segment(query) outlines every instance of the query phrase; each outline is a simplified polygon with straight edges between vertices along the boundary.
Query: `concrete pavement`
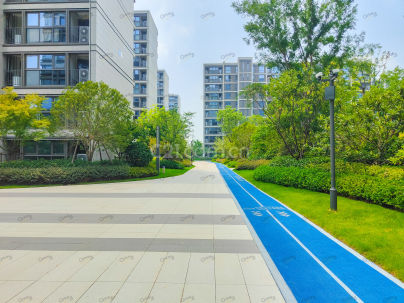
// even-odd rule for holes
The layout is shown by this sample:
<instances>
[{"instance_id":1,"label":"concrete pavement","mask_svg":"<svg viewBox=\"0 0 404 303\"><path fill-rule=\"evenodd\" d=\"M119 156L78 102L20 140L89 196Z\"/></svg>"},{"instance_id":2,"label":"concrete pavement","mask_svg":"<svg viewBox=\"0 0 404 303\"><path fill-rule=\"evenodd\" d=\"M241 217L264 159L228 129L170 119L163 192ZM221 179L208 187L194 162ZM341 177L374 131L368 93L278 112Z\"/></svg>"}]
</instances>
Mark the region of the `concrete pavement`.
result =
<instances>
[{"instance_id":1,"label":"concrete pavement","mask_svg":"<svg viewBox=\"0 0 404 303\"><path fill-rule=\"evenodd\" d=\"M188 303L231 302L284 302L282 295L227 187L214 164L199 161L193 170L179 177L135 182L38 188L0 190L0 302L92 302L107 302L122 303L135 302Z\"/></svg>"}]
</instances>

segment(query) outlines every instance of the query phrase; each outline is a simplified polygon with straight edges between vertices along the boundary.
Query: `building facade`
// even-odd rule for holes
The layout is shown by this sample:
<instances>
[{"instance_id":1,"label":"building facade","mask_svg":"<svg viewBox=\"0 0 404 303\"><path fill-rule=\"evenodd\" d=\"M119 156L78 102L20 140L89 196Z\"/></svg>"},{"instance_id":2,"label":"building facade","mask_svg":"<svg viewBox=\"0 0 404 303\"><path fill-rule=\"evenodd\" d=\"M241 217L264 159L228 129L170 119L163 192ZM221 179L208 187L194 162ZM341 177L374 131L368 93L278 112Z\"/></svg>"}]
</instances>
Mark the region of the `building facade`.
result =
<instances>
[{"instance_id":1,"label":"building facade","mask_svg":"<svg viewBox=\"0 0 404 303\"><path fill-rule=\"evenodd\" d=\"M168 110L175 110L180 111L181 103L180 97L179 95L171 94L168 97Z\"/></svg>"},{"instance_id":2,"label":"building facade","mask_svg":"<svg viewBox=\"0 0 404 303\"><path fill-rule=\"evenodd\" d=\"M160 70L158 71L157 82L157 106L160 108L165 107L163 108L168 109L169 103L168 97L169 95L169 78L167 72L164 70Z\"/></svg>"},{"instance_id":3,"label":"building facade","mask_svg":"<svg viewBox=\"0 0 404 303\"><path fill-rule=\"evenodd\" d=\"M33 93L46 97L43 107L49 112L54 101L63 91L68 86L73 86L80 82L91 81L102 81L121 92L129 101L132 97L134 84L133 79L133 10L134 0L121 0L118 5L115 1L105 0L73 0L67 1L55 0L37 1L25 0L6 0L0 2L0 13L2 17L2 24L0 32L0 65L3 69L0 73L0 87L13 86L19 95L24 95ZM50 159L67 157L70 148L68 140L61 138L50 138L28 146L22 153L24 157L33 159L44 158Z\"/></svg>"},{"instance_id":4,"label":"building facade","mask_svg":"<svg viewBox=\"0 0 404 303\"><path fill-rule=\"evenodd\" d=\"M204 92L203 96L204 126L203 124L205 154L209 156L213 154L213 146L216 139L222 137L221 130L217 118L217 114L219 110L223 109L227 106L231 106L241 112L244 116L248 117L254 115L263 115L263 105L261 101L254 102L254 105L239 94L244 88L253 83L267 83L272 75L271 71L263 66L253 62L253 58L238 58L238 63L228 63L204 64L203 70L204 78Z\"/></svg>"},{"instance_id":5,"label":"building facade","mask_svg":"<svg viewBox=\"0 0 404 303\"><path fill-rule=\"evenodd\" d=\"M134 48L135 56L133 62L133 75L134 79L133 94L133 105L135 113L135 118L139 117L142 111L156 106L158 101L157 96L157 84L158 70L157 63L158 55L157 51L158 47L158 31L151 14L149 11L135 11L134 16L134 31L133 35L134 39Z\"/></svg>"}]
</instances>

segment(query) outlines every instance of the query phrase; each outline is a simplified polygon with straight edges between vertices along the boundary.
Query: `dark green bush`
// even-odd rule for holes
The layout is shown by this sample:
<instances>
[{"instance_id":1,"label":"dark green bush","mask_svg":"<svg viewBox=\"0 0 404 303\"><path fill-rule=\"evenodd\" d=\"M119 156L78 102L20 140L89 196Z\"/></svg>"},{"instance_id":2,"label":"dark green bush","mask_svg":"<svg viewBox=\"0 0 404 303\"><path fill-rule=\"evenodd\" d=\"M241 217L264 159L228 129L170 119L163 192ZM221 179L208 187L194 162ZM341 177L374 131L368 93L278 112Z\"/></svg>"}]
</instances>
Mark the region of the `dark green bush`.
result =
<instances>
[{"instance_id":1,"label":"dark green bush","mask_svg":"<svg viewBox=\"0 0 404 303\"><path fill-rule=\"evenodd\" d=\"M151 167L130 167L126 165L112 166L100 166L74 167L58 167L36 168L0 168L0 185L31 185L54 184L73 184L97 181L119 180L124 179L148 177L158 175L155 169Z\"/></svg>"},{"instance_id":2,"label":"dark green bush","mask_svg":"<svg viewBox=\"0 0 404 303\"><path fill-rule=\"evenodd\" d=\"M132 142L127 148L125 152L125 156L127 161L131 166L138 167L145 167L149 165L153 158L153 156L149 148L145 143L141 142Z\"/></svg>"},{"instance_id":3,"label":"dark green bush","mask_svg":"<svg viewBox=\"0 0 404 303\"><path fill-rule=\"evenodd\" d=\"M117 160L107 161L96 161L92 162L77 160L72 163L71 159L45 160L24 160L12 161L0 163L0 168L37 168L60 167L78 167L101 166L121 166L121 165L125 166L128 164L124 161Z\"/></svg>"},{"instance_id":4,"label":"dark green bush","mask_svg":"<svg viewBox=\"0 0 404 303\"><path fill-rule=\"evenodd\" d=\"M355 174L342 174L337 176L337 188L340 195L360 199L378 204L383 204L393 206L397 208L404 209L404 183L400 181L394 181L383 178L365 175ZM254 172L254 180L299 188L328 193L330 185L330 178L329 171L323 169L292 167L282 167L260 166Z\"/></svg>"},{"instance_id":5,"label":"dark green bush","mask_svg":"<svg viewBox=\"0 0 404 303\"><path fill-rule=\"evenodd\" d=\"M253 170L262 165L268 165L270 161L268 160L250 160L245 159L241 160L238 160L235 168L238 170Z\"/></svg>"},{"instance_id":6,"label":"dark green bush","mask_svg":"<svg viewBox=\"0 0 404 303\"><path fill-rule=\"evenodd\" d=\"M170 169L184 169L184 165L183 164L176 161L166 159L162 159L160 163L160 167L164 167Z\"/></svg>"}]
</instances>

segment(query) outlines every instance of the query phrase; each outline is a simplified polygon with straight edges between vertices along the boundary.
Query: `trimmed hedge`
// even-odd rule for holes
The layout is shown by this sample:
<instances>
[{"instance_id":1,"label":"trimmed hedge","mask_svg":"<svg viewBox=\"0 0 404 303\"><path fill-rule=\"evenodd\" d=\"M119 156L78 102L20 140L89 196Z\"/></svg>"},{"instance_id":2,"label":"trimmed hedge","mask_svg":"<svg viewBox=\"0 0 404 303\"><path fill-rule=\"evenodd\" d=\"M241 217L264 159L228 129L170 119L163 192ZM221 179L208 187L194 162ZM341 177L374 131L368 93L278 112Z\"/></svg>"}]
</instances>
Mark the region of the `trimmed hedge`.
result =
<instances>
[{"instance_id":1,"label":"trimmed hedge","mask_svg":"<svg viewBox=\"0 0 404 303\"><path fill-rule=\"evenodd\" d=\"M377 204L392 206L399 209L404 209L404 183L400 181L394 181L383 178L366 175L352 174L342 174L337 176L337 185L338 193L343 196L360 199ZM268 166L260 166L254 172L254 180L299 188L328 193L330 185L330 178L329 171L323 169L311 168Z\"/></svg>"},{"instance_id":2,"label":"trimmed hedge","mask_svg":"<svg viewBox=\"0 0 404 303\"><path fill-rule=\"evenodd\" d=\"M184 169L184 165L181 163L172 160L163 159L160 163L160 167L164 167L170 169Z\"/></svg>"},{"instance_id":3,"label":"trimmed hedge","mask_svg":"<svg viewBox=\"0 0 404 303\"><path fill-rule=\"evenodd\" d=\"M115 180L135 178L154 176L158 174L155 169L151 167L131 167L123 165L115 166L102 166L75 167L58 167L36 168L0 168L0 185L31 185L54 184L74 184L88 182L108 180Z\"/></svg>"},{"instance_id":4,"label":"trimmed hedge","mask_svg":"<svg viewBox=\"0 0 404 303\"><path fill-rule=\"evenodd\" d=\"M250 160L244 159L242 160L238 160L236 166L234 167L238 170L253 170L262 165L268 165L270 161L268 160Z\"/></svg>"},{"instance_id":5,"label":"trimmed hedge","mask_svg":"<svg viewBox=\"0 0 404 303\"><path fill-rule=\"evenodd\" d=\"M23 160L11 161L0 163L0 168L37 168L60 167L78 167L101 166L127 166L127 162L119 160L105 161L93 161L95 162L77 160L72 163L72 161L67 159L47 160L42 159L40 160Z\"/></svg>"}]
</instances>

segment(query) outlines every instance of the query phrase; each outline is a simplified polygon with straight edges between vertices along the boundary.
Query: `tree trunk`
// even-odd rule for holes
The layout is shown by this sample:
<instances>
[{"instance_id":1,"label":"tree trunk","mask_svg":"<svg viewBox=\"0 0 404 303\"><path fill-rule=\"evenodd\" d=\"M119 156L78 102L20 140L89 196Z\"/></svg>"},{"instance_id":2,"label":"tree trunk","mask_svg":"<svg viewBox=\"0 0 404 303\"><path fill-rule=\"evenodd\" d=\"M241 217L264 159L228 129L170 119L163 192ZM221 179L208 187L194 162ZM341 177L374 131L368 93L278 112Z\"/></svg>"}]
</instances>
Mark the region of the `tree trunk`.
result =
<instances>
[{"instance_id":1,"label":"tree trunk","mask_svg":"<svg viewBox=\"0 0 404 303\"><path fill-rule=\"evenodd\" d=\"M76 156L79 143L78 139L76 142L76 144L72 158L72 163L74 163L74 160Z\"/></svg>"}]
</instances>

